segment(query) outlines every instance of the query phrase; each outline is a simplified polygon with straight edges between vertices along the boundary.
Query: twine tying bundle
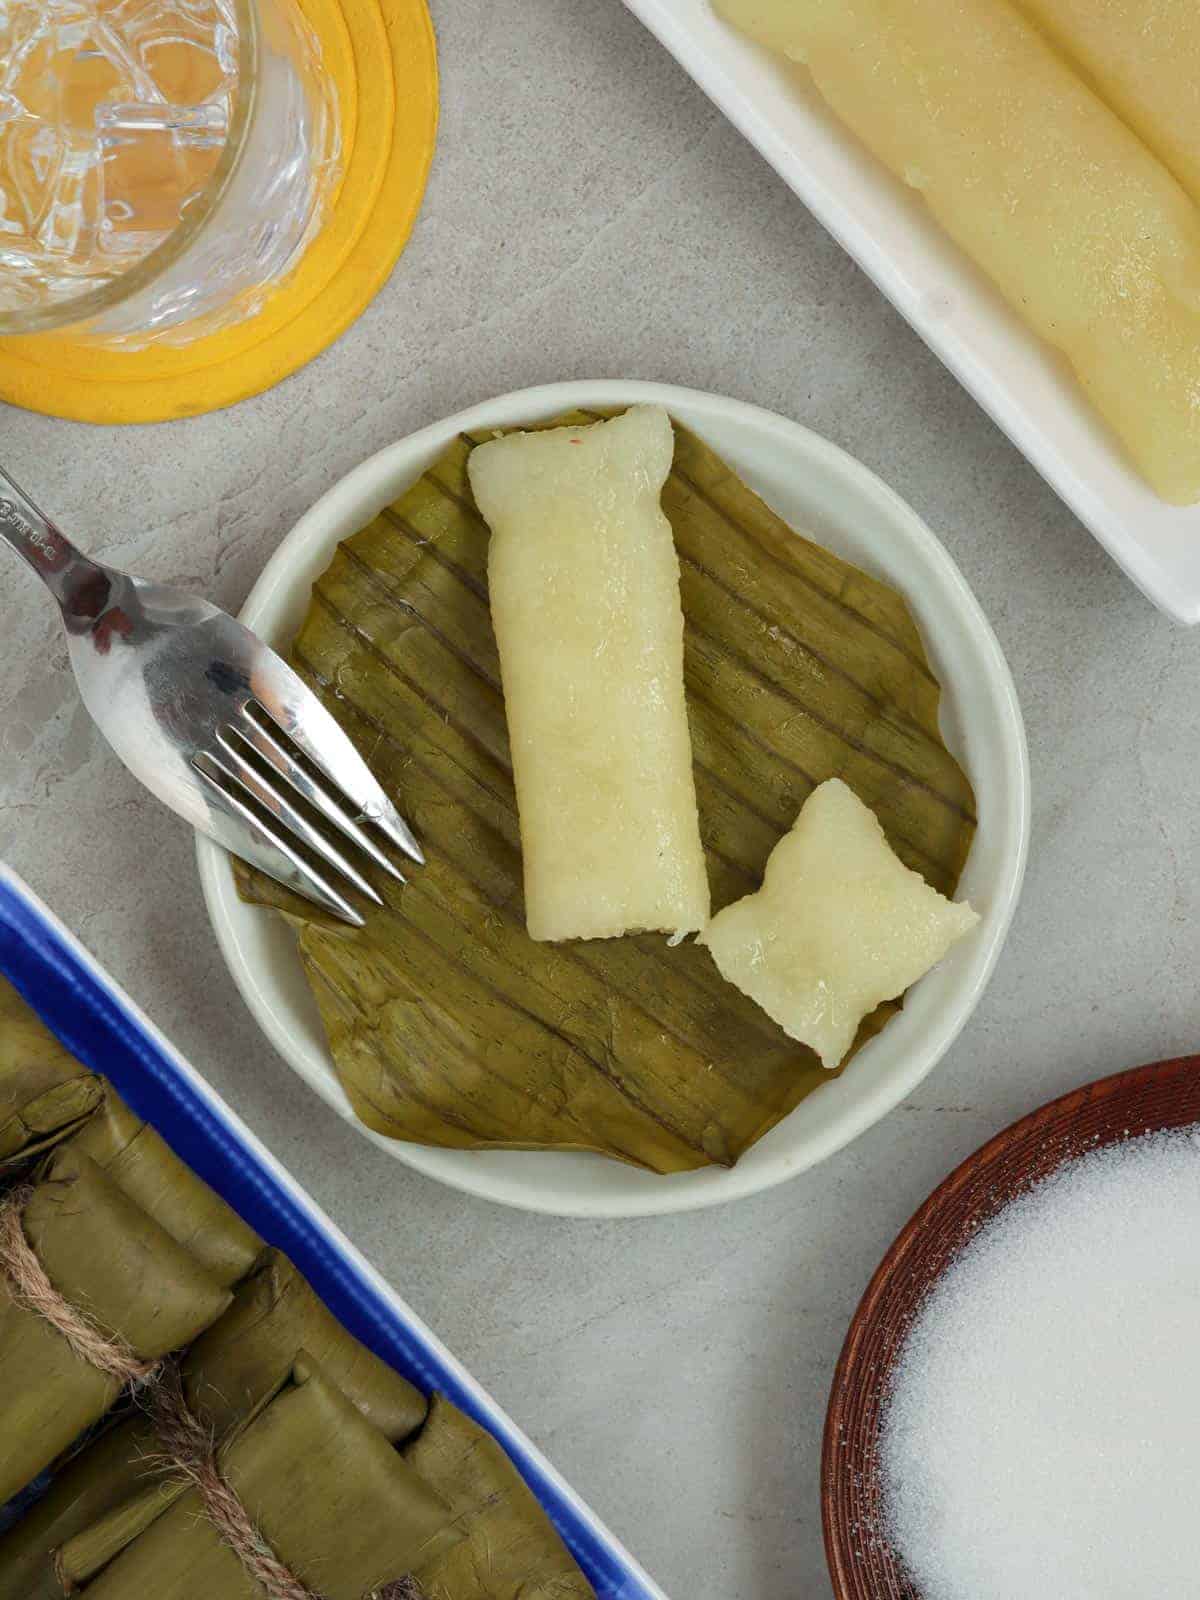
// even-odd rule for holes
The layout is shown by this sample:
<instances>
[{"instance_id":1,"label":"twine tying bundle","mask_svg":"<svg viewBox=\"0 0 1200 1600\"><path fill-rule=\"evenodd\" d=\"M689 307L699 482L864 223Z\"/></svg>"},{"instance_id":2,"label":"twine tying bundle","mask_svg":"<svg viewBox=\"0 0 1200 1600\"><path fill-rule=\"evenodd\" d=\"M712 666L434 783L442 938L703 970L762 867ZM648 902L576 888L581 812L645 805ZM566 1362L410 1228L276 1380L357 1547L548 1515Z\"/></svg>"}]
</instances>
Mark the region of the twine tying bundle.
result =
<instances>
[{"instance_id":1,"label":"twine tying bundle","mask_svg":"<svg viewBox=\"0 0 1200 1600\"><path fill-rule=\"evenodd\" d=\"M81 1360L123 1385L143 1383L156 1373L159 1363L140 1359L125 1340L102 1329L88 1313L66 1301L56 1290L26 1238L22 1224L22 1213L34 1190L28 1186L14 1191L0 1208L0 1269L16 1302L45 1320L58 1331Z\"/></svg>"},{"instance_id":2,"label":"twine tying bundle","mask_svg":"<svg viewBox=\"0 0 1200 1600\"><path fill-rule=\"evenodd\" d=\"M196 1489L207 1517L250 1575L272 1600L320 1600L319 1596L298 1580L274 1554L234 1489L219 1470L212 1436L186 1404L178 1368L172 1364L147 1395L147 1406L162 1448L164 1463Z\"/></svg>"},{"instance_id":3,"label":"twine tying bundle","mask_svg":"<svg viewBox=\"0 0 1200 1600\"><path fill-rule=\"evenodd\" d=\"M54 1287L25 1236L21 1215L34 1190L28 1187L16 1190L0 1205L0 1272L17 1302L45 1320L59 1332L80 1359L124 1385L142 1386L142 1400L161 1443L163 1466L196 1489L209 1522L270 1600L324 1600L300 1580L276 1557L238 1495L220 1471L214 1437L187 1405L177 1364L143 1361L121 1337L106 1332L84 1311L68 1302ZM409 1576L385 1585L364 1600L424 1600L420 1586ZM54 1566L65 1595L75 1591L56 1552Z\"/></svg>"}]
</instances>

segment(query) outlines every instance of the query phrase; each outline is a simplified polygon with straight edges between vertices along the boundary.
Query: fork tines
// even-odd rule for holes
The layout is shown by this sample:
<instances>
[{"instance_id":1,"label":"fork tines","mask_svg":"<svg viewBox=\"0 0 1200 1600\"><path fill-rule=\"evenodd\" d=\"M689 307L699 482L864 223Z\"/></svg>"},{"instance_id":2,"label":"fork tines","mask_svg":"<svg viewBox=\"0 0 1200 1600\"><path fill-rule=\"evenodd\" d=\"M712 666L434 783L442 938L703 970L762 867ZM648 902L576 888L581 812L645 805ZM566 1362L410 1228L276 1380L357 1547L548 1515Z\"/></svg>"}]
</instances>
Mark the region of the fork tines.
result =
<instances>
[{"instance_id":1,"label":"fork tines","mask_svg":"<svg viewBox=\"0 0 1200 1600\"><path fill-rule=\"evenodd\" d=\"M313 695L300 708L290 707L287 725L258 699L247 699L240 707L240 719L216 729L216 747L195 753L191 766L208 787L212 799L239 820L247 836L246 858L358 927L364 923L361 915L339 890L348 885L375 905L383 905L382 898L345 852L315 825L322 818L386 874L403 884L407 880L363 826L373 824L389 841L419 863L425 859L416 840L344 732ZM318 861L333 874L333 881L317 866Z\"/></svg>"}]
</instances>

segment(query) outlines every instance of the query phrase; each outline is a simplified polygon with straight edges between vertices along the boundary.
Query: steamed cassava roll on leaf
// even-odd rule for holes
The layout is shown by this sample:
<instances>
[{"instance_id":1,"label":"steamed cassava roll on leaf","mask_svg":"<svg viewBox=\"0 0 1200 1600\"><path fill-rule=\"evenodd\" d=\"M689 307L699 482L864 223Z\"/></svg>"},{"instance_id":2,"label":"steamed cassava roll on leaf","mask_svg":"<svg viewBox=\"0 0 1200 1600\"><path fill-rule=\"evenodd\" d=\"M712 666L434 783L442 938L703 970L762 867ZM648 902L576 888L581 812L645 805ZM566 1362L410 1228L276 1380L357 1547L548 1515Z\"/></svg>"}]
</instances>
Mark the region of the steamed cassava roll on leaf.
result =
<instances>
[{"instance_id":1,"label":"steamed cassava roll on leaf","mask_svg":"<svg viewBox=\"0 0 1200 1600\"><path fill-rule=\"evenodd\" d=\"M1200 212L1161 162L1009 0L715 0L717 11L751 35L806 67L829 105L895 175L918 190L943 228L991 279L1021 318L1067 360L1089 397L1158 494L1170 502L1190 503L1200 492ZM1139 54L1143 37L1132 27L1115 53ZM1113 7L1080 2L1078 9L1111 14ZM1177 72L1192 73L1192 56L1181 54Z\"/></svg>"},{"instance_id":2,"label":"steamed cassava roll on leaf","mask_svg":"<svg viewBox=\"0 0 1200 1600\"><path fill-rule=\"evenodd\" d=\"M219 1442L253 1417L282 1386L302 1350L319 1365L323 1375L393 1444L406 1439L422 1424L428 1408L425 1397L349 1334L330 1314L291 1262L277 1251L269 1251L256 1271L238 1287L228 1311L181 1356L183 1394L191 1410ZM0 1541L0 1600L46 1600L62 1593L54 1572L53 1553L100 1518L111 1520L120 1507L126 1511L115 1541L124 1545L147 1516L152 1520L187 1487L172 1480L149 1416L140 1409L98 1437L59 1469L43 1498ZM164 1490L161 1498L148 1503L144 1492L156 1483Z\"/></svg>"},{"instance_id":3,"label":"steamed cassava roll on leaf","mask_svg":"<svg viewBox=\"0 0 1200 1600\"><path fill-rule=\"evenodd\" d=\"M662 1173L730 1163L826 1078L818 1060L719 975L708 953L689 942L671 950L660 934L569 944L531 942L525 930L521 844L487 579L489 531L472 498L467 462L480 438L459 438L402 497L344 545L317 584L291 658L419 829L428 863L402 890L378 877L385 904L360 931L332 925L306 902L239 866L241 892L284 913L293 927L341 1081L360 1119L394 1138L460 1148L510 1147L594 1150ZM841 775L876 813L898 855L942 893L953 894L974 833L972 788L938 733L939 689L905 600L894 590L794 532L697 437L676 424L675 456L661 499L675 536L685 619L684 669L701 827L716 908L757 889L770 854L817 782ZM879 1030L896 1009L889 1003L864 1021L860 1041ZM573 413L558 424L593 424L599 413Z\"/></svg>"},{"instance_id":4,"label":"steamed cassava roll on leaf","mask_svg":"<svg viewBox=\"0 0 1200 1600\"><path fill-rule=\"evenodd\" d=\"M218 1464L274 1556L324 1600L360 1600L436 1556L459 1539L448 1505L322 1374L316 1364L302 1358L295 1366L292 1381L253 1422L218 1450ZM61 1563L68 1578L88 1580L88 1600L262 1600L263 1591L206 1515L196 1490L189 1489L93 1576L90 1562L111 1556L102 1539L86 1534L64 1546Z\"/></svg>"},{"instance_id":5,"label":"steamed cassava roll on leaf","mask_svg":"<svg viewBox=\"0 0 1200 1600\"><path fill-rule=\"evenodd\" d=\"M980 919L969 905L947 901L895 856L874 814L839 779L823 783L807 800L793 828L770 855L762 888L719 912L701 937L723 975L755 1000L789 1035L814 1049L828 1069L836 1068L850 1048L863 1017L882 1001L899 996L929 970Z\"/></svg>"},{"instance_id":6,"label":"steamed cassava roll on leaf","mask_svg":"<svg viewBox=\"0 0 1200 1600\"><path fill-rule=\"evenodd\" d=\"M23 1232L55 1290L71 1305L87 1313L103 1333L123 1339L137 1357L152 1361L190 1342L228 1307L229 1293L85 1156L65 1150L51 1157L22 1212ZM25 1486L113 1404L122 1385L80 1357L50 1322L18 1301L0 1273L0 1505Z\"/></svg>"},{"instance_id":7,"label":"steamed cassava roll on leaf","mask_svg":"<svg viewBox=\"0 0 1200 1600\"><path fill-rule=\"evenodd\" d=\"M425 1427L403 1452L418 1474L450 1504L461 1543L433 1552L414 1569L425 1600L594 1600L594 1592L539 1504L497 1441L440 1395L434 1395Z\"/></svg>"},{"instance_id":8,"label":"steamed cassava roll on leaf","mask_svg":"<svg viewBox=\"0 0 1200 1600\"><path fill-rule=\"evenodd\" d=\"M474 450L468 467L475 500L492 531L488 555L489 597L499 657L520 820L528 932L537 940L606 938L634 931L696 932L709 918L709 893L698 823L683 678L683 633L678 559L659 497L675 450L670 419L660 407L639 406L609 421L509 435Z\"/></svg>"}]
</instances>

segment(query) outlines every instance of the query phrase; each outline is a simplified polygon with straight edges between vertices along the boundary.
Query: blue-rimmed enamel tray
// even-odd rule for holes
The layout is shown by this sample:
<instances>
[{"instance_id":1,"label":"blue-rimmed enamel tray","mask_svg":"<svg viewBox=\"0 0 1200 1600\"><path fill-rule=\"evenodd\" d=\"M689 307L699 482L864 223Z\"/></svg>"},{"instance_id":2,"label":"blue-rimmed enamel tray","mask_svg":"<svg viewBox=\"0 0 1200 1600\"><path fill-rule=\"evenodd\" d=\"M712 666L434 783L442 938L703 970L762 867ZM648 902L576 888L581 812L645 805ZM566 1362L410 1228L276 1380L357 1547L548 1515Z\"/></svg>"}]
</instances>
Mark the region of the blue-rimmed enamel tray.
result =
<instances>
[{"instance_id":1,"label":"blue-rimmed enamel tray","mask_svg":"<svg viewBox=\"0 0 1200 1600\"><path fill-rule=\"evenodd\" d=\"M425 1391L439 1390L499 1439L550 1516L602 1600L666 1600L664 1595L510 1420L236 1116L13 872L0 866L0 968L63 1043L88 1067L110 1079L129 1104L156 1127L172 1148L268 1241L288 1254L340 1321L370 1348Z\"/></svg>"}]
</instances>

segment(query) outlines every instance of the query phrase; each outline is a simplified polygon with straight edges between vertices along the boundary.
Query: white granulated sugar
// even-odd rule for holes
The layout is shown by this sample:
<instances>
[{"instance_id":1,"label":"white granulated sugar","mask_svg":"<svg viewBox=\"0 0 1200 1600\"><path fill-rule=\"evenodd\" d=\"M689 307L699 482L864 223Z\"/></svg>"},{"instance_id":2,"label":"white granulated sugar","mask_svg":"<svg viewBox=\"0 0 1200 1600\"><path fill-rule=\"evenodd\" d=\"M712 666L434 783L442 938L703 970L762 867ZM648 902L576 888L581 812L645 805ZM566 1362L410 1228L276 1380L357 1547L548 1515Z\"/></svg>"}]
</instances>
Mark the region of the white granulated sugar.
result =
<instances>
[{"instance_id":1,"label":"white granulated sugar","mask_svg":"<svg viewBox=\"0 0 1200 1600\"><path fill-rule=\"evenodd\" d=\"M1147 1136L1079 1158L1004 1210L973 1239L925 1301L900 1355L885 1413L881 1461L887 1536L925 1600L1196 1600L1200 1593L1200 1137L1189 1131Z\"/></svg>"}]
</instances>

